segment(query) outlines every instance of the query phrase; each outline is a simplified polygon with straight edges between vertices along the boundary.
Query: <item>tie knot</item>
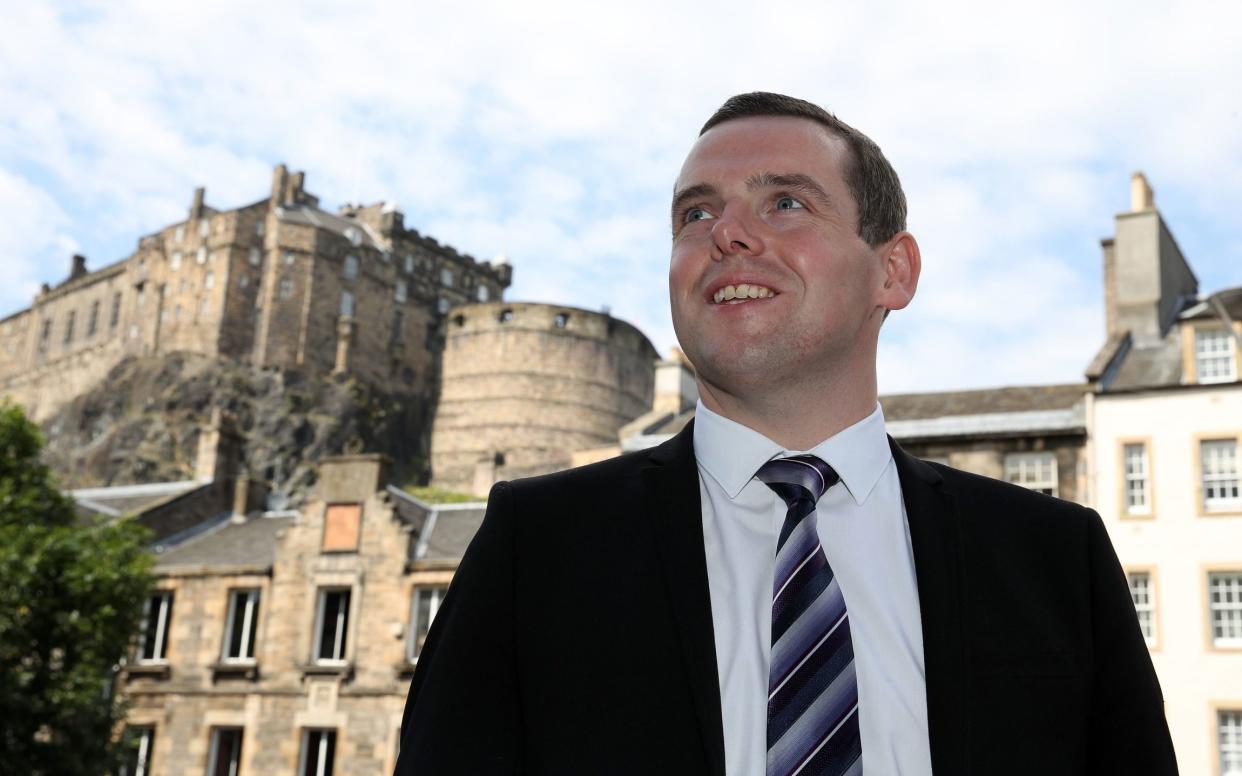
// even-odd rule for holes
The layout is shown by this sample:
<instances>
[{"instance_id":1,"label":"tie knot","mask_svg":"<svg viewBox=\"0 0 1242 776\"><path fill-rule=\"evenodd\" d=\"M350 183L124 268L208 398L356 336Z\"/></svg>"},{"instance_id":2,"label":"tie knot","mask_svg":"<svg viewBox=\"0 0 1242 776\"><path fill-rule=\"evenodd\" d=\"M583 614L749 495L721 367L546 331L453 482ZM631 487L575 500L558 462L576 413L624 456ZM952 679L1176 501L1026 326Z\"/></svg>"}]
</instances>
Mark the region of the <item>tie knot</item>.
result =
<instances>
[{"instance_id":1,"label":"tie knot","mask_svg":"<svg viewBox=\"0 0 1242 776\"><path fill-rule=\"evenodd\" d=\"M809 498L813 504L830 488L840 480L839 476L832 467L816 456L806 454L770 460L758 469L756 476L775 491L790 507L797 498Z\"/></svg>"}]
</instances>

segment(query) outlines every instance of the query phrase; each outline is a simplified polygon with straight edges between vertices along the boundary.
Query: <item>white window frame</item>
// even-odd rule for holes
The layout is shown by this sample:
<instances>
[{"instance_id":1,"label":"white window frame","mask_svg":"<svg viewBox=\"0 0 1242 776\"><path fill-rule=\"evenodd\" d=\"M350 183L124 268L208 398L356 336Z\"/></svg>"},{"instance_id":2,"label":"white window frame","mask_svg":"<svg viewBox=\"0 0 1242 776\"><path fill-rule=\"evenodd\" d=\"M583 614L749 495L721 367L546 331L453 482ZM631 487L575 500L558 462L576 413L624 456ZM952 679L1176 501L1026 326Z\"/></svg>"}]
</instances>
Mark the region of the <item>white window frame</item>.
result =
<instances>
[{"instance_id":1,"label":"white window frame","mask_svg":"<svg viewBox=\"0 0 1242 776\"><path fill-rule=\"evenodd\" d=\"M256 661L255 650L257 639L258 618L261 600L261 594L259 588L243 588L229 590L229 600L220 657L222 663L252 664ZM241 624L242 634L237 655L229 655L234 639L234 628L237 626L238 607L241 607Z\"/></svg>"},{"instance_id":2,"label":"white window frame","mask_svg":"<svg viewBox=\"0 0 1242 776\"><path fill-rule=\"evenodd\" d=\"M135 662L146 664L167 664L168 631L170 623L174 594L172 590L157 590L145 601L139 642ZM148 637L153 626L154 648L150 657L146 656ZM158 606L158 611L154 616L154 623L152 623L152 606ZM155 604L158 598L160 603Z\"/></svg>"},{"instance_id":3,"label":"white window frame","mask_svg":"<svg viewBox=\"0 0 1242 776\"><path fill-rule=\"evenodd\" d=\"M1219 648L1242 648L1242 571L1214 571L1208 573L1207 586L1208 608L1208 622L1213 646Z\"/></svg>"},{"instance_id":4,"label":"white window frame","mask_svg":"<svg viewBox=\"0 0 1242 776\"><path fill-rule=\"evenodd\" d=\"M1237 379L1237 366L1232 332L1223 328L1196 328L1194 334L1195 365L1196 381L1200 383L1213 383L1232 382Z\"/></svg>"},{"instance_id":5,"label":"white window frame","mask_svg":"<svg viewBox=\"0 0 1242 776\"><path fill-rule=\"evenodd\" d=\"M317 598L316 616L312 649L313 662L322 665L344 665L348 662L349 648L349 619L352 612L352 589L348 587L325 587L320 589ZM335 618L332 657L325 657L320 654L324 636L325 619L328 597L334 594L342 594L346 596L344 609L338 606Z\"/></svg>"},{"instance_id":6,"label":"white window frame","mask_svg":"<svg viewBox=\"0 0 1242 776\"><path fill-rule=\"evenodd\" d=\"M332 776L334 772L334 764L336 744L336 729L308 728L303 731L301 751L298 768L298 776ZM313 746L315 751L311 752Z\"/></svg>"},{"instance_id":7,"label":"white window frame","mask_svg":"<svg viewBox=\"0 0 1242 776\"><path fill-rule=\"evenodd\" d=\"M1152 515L1151 471L1149 450L1146 442L1138 442L1127 442L1122 445L1121 465L1123 486L1122 490L1123 508L1126 515ZM1138 455L1132 455L1137 450Z\"/></svg>"},{"instance_id":8,"label":"white window frame","mask_svg":"<svg viewBox=\"0 0 1242 776\"><path fill-rule=\"evenodd\" d=\"M1237 438L1221 438L1217 439L1203 439L1199 441L1200 477L1200 484L1202 495L1202 505L1205 511L1233 511L1242 507L1242 475L1239 464L1239 444Z\"/></svg>"},{"instance_id":9,"label":"white window frame","mask_svg":"<svg viewBox=\"0 0 1242 776\"><path fill-rule=\"evenodd\" d=\"M129 732L139 731L136 749L135 768L133 773L129 773L128 762L128 756L119 771L119 776L147 776L151 768L151 762L155 729L153 725L134 725L129 728Z\"/></svg>"},{"instance_id":10,"label":"white window frame","mask_svg":"<svg viewBox=\"0 0 1242 776\"><path fill-rule=\"evenodd\" d=\"M207 773L207 776L217 776L221 764L219 760L223 735L236 735L236 745L232 748L230 761L226 765L228 769L224 772L226 776L237 776L240 770L242 749L244 736L244 728L235 726L211 727L211 735Z\"/></svg>"},{"instance_id":11,"label":"white window frame","mask_svg":"<svg viewBox=\"0 0 1242 776\"><path fill-rule=\"evenodd\" d=\"M447 593L448 584L441 585L421 585L413 588L411 599L411 612L406 651L407 661L415 664L421 651L419 636L429 631L444 597ZM427 597L428 605L428 612L426 626L421 622L420 611L420 604L423 597Z\"/></svg>"},{"instance_id":12,"label":"white window frame","mask_svg":"<svg viewBox=\"0 0 1242 776\"><path fill-rule=\"evenodd\" d=\"M1231 776L1242 773L1242 709L1217 709L1217 735L1219 762L1219 773L1223 776Z\"/></svg>"},{"instance_id":13,"label":"white window frame","mask_svg":"<svg viewBox=\"0 0 1242 776\"><path fill-rule=\"evenodd\" d=\"M1138 621L1146 644L1150 647L1154 646L1157 640L1156 631L1156 598L1154 576L1149 570L1135 570L1127 572L1127 581L1132 601L1134 605Z\"/></svg>"},{"instance_id":14,"label":"white window frame","mask_svg":"<svg viewBox=\"0 0 1242 776\"><path fill-rule=\"evenodd\" d=\"M1040 452L1011 453L1005 455L1004 464L1006 481L1040 492L1050 491L1048 495L1055 496L1059 495L1057 458L1054 452L1044 451ZM1050 463L1050 475L1046 478L1041 471L1044 463Z\"/></svg>"}]
</instances>

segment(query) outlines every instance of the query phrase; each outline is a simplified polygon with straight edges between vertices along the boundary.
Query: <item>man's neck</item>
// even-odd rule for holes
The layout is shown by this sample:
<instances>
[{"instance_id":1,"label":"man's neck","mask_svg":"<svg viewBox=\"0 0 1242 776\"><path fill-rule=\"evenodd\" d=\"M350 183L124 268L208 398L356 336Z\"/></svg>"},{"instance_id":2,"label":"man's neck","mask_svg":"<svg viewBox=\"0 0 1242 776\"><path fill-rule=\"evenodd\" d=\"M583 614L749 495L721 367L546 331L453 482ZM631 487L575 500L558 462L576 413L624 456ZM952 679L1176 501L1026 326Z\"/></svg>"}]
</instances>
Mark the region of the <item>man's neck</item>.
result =
<instances>
[{"instance_id":1,"label":"man's neck","mask_svg":"<svg viewBox=\"0 0 1242 776\"><path fill-rule=\"evenodd\" d=\"M868 416L875 408L877 401L876 377L872 371L860 379L848 380L825 377L817 381L777 387L768 386L761 390L730 392L699 378L699 393L704 405L713 412L758 432L789 450L808 450Z\"/></svg>"}]
</instances>

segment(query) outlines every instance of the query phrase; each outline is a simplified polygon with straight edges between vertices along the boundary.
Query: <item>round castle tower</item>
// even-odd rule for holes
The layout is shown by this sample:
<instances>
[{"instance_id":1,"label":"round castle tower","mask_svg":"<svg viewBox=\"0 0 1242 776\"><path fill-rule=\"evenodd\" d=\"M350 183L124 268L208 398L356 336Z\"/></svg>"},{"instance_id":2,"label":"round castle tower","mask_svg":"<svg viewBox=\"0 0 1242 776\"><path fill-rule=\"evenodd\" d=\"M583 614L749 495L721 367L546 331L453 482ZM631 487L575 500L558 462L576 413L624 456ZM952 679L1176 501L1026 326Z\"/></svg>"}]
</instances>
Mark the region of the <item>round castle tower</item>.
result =
<instances>
[{"instance_id":1,"label":"round castle tower","mask_svg":"<svg viewBox=\"0 0 1242 776\"><path fill-rule=\"evenodd\" d=\"M638 329L605 313L551 304L495 302L456 307L447 315L442 368L441 395L433 426L431 444L433 485L484 496L494 481L536 475L568 468L573 451L616 444L620 427L651 409L656 349Z\"/></svg>"}]
</instances>

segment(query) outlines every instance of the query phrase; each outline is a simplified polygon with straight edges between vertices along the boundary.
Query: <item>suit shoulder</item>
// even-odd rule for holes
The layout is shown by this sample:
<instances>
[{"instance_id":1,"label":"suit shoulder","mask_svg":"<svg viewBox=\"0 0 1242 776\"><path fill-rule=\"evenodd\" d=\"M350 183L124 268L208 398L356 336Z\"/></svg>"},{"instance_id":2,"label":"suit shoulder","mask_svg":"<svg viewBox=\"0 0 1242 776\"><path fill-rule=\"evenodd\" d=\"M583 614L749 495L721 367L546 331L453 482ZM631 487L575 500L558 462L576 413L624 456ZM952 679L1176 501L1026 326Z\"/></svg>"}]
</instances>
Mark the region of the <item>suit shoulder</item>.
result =
<instances>
[{"instance_id":1,"label":"suit shoulder","mask_svg":"<svg viewBox=\"0 0 1242 776\"><path fill-rule=\"evenodd\" d=\"M650 450L640 450L589 464L538 476L516 479L504 484L522 501L551 497L561 501L585 495L600 495L626 486L638 477L641 470L648 461Z\"/></svg>"},{"instance_id":2,"label":"suit shoulder","mask_svg":"<svg viewBox=\"0 0 1242 776\"><path fill-rule=\"evenodd\" d=\"M1018 485L993 478L952 468L946 465L928 461L923 461L942 477L944 489L958 498L960 508L971 510L980 509L996 509L997 513L1045 515L1084 520L1095 514L1092 510L1077 503L1052 496Z\"/></svg>"}]
</instances>

